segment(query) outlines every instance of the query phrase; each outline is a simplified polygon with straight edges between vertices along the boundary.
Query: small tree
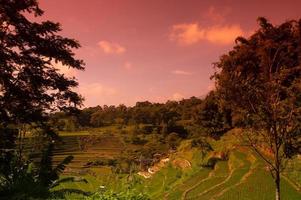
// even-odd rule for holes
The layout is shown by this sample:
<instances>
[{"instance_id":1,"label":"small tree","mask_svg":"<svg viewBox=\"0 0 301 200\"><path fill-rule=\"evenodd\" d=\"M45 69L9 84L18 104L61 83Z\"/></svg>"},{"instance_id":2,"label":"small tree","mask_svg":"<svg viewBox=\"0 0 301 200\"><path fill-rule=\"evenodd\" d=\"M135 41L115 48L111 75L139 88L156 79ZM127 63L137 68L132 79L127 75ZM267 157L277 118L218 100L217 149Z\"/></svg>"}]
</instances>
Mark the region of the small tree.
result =
<instances>
[{"instance_id":1,"label":"small tree","mask_svg":"<svg viewBox=\"0 0 301 200\"><path fill-rule=\"evenodd\" d=\"M214 77L217 83L217 90L221 96L221 100L231 105L233 112L233 116L240 119L239 126L245 128L244 136L250 146L268 165L276 186L276 199L280 200L280 176L287 160L300 151L301 127L301 24L301 20L297 21L288 21L278 26L274 26L264 18L258 18L260 28L248 39L240 37L236 39L236 44L232 51L227 54L222 56L219 62L215 64L218 70Z\"/></svg>"}]
</instances>

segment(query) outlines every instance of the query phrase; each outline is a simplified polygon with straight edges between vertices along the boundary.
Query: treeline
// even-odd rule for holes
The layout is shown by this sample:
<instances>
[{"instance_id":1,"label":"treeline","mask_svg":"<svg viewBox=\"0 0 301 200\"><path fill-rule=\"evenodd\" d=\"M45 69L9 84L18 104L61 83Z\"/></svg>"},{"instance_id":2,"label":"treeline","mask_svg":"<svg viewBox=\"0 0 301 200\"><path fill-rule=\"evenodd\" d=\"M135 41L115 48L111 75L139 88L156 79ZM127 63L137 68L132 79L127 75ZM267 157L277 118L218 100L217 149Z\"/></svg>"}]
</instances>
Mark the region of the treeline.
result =
<instances>
[{"instance_id":1,"label":"treeline","mask_svg":"<svg viewBox=\"0 0 301 200\"><path fill-rule=\"evenodd\" d=\"M165 103L152 103L148 101L141 102L137 102L135 106L129 107L122 104L118 106L106 106L108 105L85 108L72 115L66 113L60 112L54 114L51 118L52 123L54 123L59 130L63 130L70 131L90 127L99 127L108 126L116 124L128 125L141 124L160 125L173 123L180 120L185 120L190 122L195 120L196 112L203 102L200 98L192 97L189 99L185 99L179 102L175 101L169 101Z\"/></svg>"},{"instance_id":2,"label":"treeline","mask_svg":"<svg viewBox=\"0 0 301 200\"><path fill-rule=\"evenodd\" d=\"M122 104L118 106L106 106L108 105L85 108L73 114L69 114L62 112L57 112L50 117L50 122L53 127L60 131L71 131L82 130L93 127L100 127L114 125L146 125L146 131L153 131L154 126L157 130L158 133L173 132L163 129L172 129L191 126L196 126L205 129L208 134L215 135L221 135L232 126L231 111L228 109L222 108L218 102L217 95L212 91L204 99L193 97L179 101L168 101L165 103L152 103L148 101L141 102L137 102L135 106L129 107Z\"/></svg>"}]
</instances>

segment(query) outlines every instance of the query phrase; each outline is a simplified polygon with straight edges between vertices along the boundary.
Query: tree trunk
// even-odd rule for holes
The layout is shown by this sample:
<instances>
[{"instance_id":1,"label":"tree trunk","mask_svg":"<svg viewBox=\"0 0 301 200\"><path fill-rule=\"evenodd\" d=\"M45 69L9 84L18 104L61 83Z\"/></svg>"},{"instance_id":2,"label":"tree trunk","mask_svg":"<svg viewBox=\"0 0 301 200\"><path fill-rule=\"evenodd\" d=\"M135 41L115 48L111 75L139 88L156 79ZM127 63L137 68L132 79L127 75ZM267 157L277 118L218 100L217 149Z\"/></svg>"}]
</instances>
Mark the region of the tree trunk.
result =
<instances>
[{"instance_id":1,"label":"tree trunk","mask_svg":"<svg viewBox=\"0 0 301 200\"><path fill-rule=\"evenodd\" d=\"M276 200L280 200L281 199L280 196L280 173L278 172L276 172L275 181L276 190L276 194L275 198Z\"/></svg>"}]
</instances>

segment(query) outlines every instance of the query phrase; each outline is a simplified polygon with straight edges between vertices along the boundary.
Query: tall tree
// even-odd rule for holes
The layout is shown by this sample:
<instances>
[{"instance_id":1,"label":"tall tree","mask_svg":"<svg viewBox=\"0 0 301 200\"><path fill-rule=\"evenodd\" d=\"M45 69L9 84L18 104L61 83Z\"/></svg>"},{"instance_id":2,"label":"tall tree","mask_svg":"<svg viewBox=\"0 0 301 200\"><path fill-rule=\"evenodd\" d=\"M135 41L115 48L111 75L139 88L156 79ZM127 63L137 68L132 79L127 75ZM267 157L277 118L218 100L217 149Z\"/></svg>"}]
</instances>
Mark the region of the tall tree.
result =
<instances>
[{"instance_id":1,"label":"tall tree","mask_svg":"<svg viewBox=\"0 0 301 200\"><path fill-rule=\"evenodd\" d=\"M36 22L38 20L29 20L42 15L43 11L39 8L37 0L0 0L0 124L1 130L0 135L1 139L0 154L1 162L0 173L9 180L10 168L4 167L9 165L10 159L12 155L11 150L17 138L11 136L12 132L8 130L9 126L21 127L25 124L29 124L33 123L37 124L42 123L52 111L73 109L82 104L82 98L71 89L78 86L76 79L67 77L54 66L59 63L66 67L83 70L83 61L74 58L74 54L72 50L80 47L79 43L75 40L63 37L57 33L61 31L60 24L49 21Z\"/></svg>"},{"instance_id":2,"label":"tall tree","mask_svg":"<svg viewBox=\"0 0 301 200\"><path fill-rule=\"evenodd\" d=\"M219 71L214 76L217 83L217 89L220 93L224 101L232 106L233 115L242 116L244 123L239 123L239 126L245 128L244 135L248 143L268 165L276 186L276 199L280 200L280 175L285 166L286 160L300 151L301 127L301 24L301 20L297 21L288 21L275 27L264 18L259 18L258 20L260 27L252 36L247 39L242 37L237 38L235 47L227 54L222 56L219 62L215 65Z\"/></svg>"}]
</instances>

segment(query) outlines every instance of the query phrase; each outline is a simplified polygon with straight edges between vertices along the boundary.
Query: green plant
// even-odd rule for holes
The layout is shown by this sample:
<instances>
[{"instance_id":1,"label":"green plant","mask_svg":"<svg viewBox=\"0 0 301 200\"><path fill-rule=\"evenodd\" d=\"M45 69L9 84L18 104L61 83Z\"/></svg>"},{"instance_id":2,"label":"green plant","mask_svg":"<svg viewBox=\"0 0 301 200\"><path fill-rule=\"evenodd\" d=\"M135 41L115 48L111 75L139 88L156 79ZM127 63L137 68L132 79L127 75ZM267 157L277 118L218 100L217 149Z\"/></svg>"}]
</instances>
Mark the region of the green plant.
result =
<instances>
[{"instance_id":1,"label":"green plant","mask_svg":"<svg viewBox=\"0 0 301 200\"><path fill-rule=\"evenodd\" d=\"M83 179L79 180L74 177L68 177L60 179L59 175L63 172L66 167L72 160L74 156L68 156L64 159L57 165L53 168L53 162L52 162L54 143L50 142L47 147L42 154L40 162L36 164L28 159L20 160L18 155L13 154L12 159L10 163L10 175L6 178L2 178L0 188L0 193L1 197L9 199L18 199L41 198L46 198L50 196L63 197L66 192L70 192L82 194L87 194L80 190L72 189L68 190L64 189L53 191L50 190L55 187L64 182L80 181L87 182Z\"/></svg>"}]
</instances>

